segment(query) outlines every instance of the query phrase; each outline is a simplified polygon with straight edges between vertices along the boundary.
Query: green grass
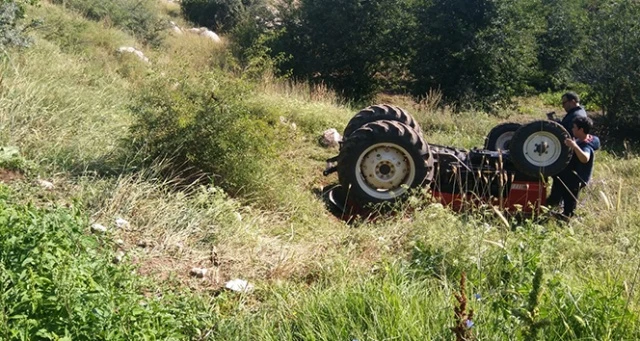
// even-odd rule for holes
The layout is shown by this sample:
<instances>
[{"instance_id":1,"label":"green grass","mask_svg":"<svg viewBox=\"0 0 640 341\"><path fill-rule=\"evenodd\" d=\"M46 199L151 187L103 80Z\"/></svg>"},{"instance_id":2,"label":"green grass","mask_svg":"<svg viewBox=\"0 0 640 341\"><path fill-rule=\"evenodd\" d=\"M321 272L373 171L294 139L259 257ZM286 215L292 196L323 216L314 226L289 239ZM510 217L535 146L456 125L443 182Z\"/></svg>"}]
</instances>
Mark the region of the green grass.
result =
<instances>
[{"instance_id":1,"label":"green grass","mask_svg":"<svg viewBox=\"0 0 640 341\"><path fill-rule=\"evenodd\" d=\"M145 46L134 37L103 22L92 21L45 2L29 14L44 17L44 26L33 33L36 42L30 49L12 50L3 62L0 101L0 146L18 148L20 153L6 157L0 167L24 172L24 177L0 186L0 244L1 283L0 339L114 339L307 340L452 340L460 278L465 272L468 308L474 310L472 333L479 339L531 339L534 321L548 321L537 336L555 340L637 340L640 302L638 295L640 215L637 211L640 161L630 152L621 157L608 150L598 152L593 183L580 196L579 218L566 225L551 221L509 221L509 228L491 212L479 210L459 215L417 196L395 216L348 225L329 214L317 193L338 178L321 176L325 159L338 153L318 146L317 139L325 128L341 129L359 109L341 105L330 91L266 77L260 82L247 81L225 45L215 45L197 36L167 37L155 48L144 48L151 65L115 53L118 46ZM520 108L493 116L478 112L455 113L402 97L383 98L408 109L422 125L427 142L469 148L483 145L485 134L503 118L524 123L551 110L562 110L548 97L519 101ZM137 136L163 136L177 127L184 129L169 136L200 144L187 155L219 173L211 182L187 184L171 159L139 161L147 156L131 142ZM254 140L238 131L229 135L212 124L205 103L238 127L252 128ZM253 293L237 294L220 289L227 280L245 278L257 287ZM134 126L149 111L168 120L136 136ZM191 267L207 267L210 271L204 280L189 277ZM224 181L247 170L250 163L256 170L229 187ZM109 226L109 233L98 236L89 233L92 222ZM121 239L125 262L111 264ZM114 227L115 218L127 219L132 226L121 230ZM224 154L210 147L226 144L236 152ZM55 183L51 191L38 186L39 178ZM544 274L539 286L534 290L534 275L540 268ZM533 323L522 317L525 311L538 311ZM541 294L532 307L530 292ZM182 116L166 117L167 107ZM200 109L201 121L192 118Z\"/></svg>"}]
</instances>

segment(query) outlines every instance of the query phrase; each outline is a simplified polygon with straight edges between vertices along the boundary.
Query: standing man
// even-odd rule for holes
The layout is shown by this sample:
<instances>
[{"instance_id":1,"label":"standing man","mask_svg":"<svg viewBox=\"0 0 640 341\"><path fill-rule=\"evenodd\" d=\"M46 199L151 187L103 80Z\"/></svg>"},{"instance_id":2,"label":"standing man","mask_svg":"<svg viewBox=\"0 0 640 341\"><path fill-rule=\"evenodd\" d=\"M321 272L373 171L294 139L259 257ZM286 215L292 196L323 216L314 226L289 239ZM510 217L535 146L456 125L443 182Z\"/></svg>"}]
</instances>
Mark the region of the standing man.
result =
<instances>
[{"instance_id":1,"label":"standing man","mask_svg":"<svg viewBox=\"0 0 640 341\"><path fill-rule=\"evenodd\" d=\"M580 106L579 101L579 97L577 93L573 92L566 92L561 98L563 108L566 112L566 115L560 120L554 118L553 113L547 114L548 118L557 122L561 124L567 131L572 136L574 136L572 132L572 126L574 119L578 117L582 117L586 118L587 114L585 110Z\"/></svg>"},{"instance_id":2,"label":"standing man","mask_svg":"<svg viewBox=\"0 0 640 341\"><path fill-rule=\"evenodd\" d=\"M575 211L580 190L588 184L592 174L595 155L595 151L600 148L600 141L597 136L589 135L593 127L593 122L587 117L578 117L573 120L571 132L575 138L567 138L564 142L568 147L572 149L574 154L569 164L554 180L550 196L547 199L547 206L554 206L564 202L564 210L562 216L563 219L567 219L573 216Z\"/></svg>"}]
</instances>

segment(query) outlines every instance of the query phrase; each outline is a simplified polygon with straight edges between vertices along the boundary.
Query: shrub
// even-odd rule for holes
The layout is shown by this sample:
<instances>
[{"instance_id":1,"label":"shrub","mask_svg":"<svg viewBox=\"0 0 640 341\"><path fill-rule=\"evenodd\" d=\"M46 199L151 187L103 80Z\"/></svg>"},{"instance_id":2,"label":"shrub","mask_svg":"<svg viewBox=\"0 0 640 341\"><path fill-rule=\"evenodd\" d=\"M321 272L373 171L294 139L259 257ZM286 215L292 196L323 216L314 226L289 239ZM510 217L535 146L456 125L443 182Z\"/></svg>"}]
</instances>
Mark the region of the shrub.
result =
<instances>
[{"instance_id":1,"label":"shrub","mask_svg":"<svg viewBox=\"0 0 640 341\"><path fill-rule=\"evenodd\" d=\"M232 30L247 14L247 10L260 0L182 0L181 5L182 11L187 19L199 25L208 27L216 31L224 32Z\"/></svg>"},{"instance_id":2,"label":"shrub","mask_svg":"<svg viewBox=\"0 0 640 341\"><path fill-rule=\"evenodd\" d=\"M154 1L150 0L112 0L108 1L94 0L54 0L54 2L59 4L64 3L64 5L79 12L90 19L98 21L104 20L124 29L146 42L155 45L161 43L161 31L167 27L166 21L160 18L159 11Z\"/></svg>"},{"instance_id":3,"label":"shrub","mask_svg":"<svg viewBox=\"0 0 640 341\"><path fill-rule=\"evenodd\" d=\"M241 81L231 80L219 74L202 75L203 82L186 79L169 87L169 82L157 80L144 91L132 109L137 122L131 128L133 147L137 153L146 157L146 162L161 159L169 159L170 167L169 171L180 174L190 180L204 175L212 178L225 189L234 192L248 193L268 186L265 180L269 171L268 165L276 156L277 147L286 131L278 119L267 112L257 109L251 109L243 103L242 98L250 95L249 87Z\"/></svg>"},{"instance_id":4,"label":"shrub","mask_svg":"<svg viewBox=\"0 0 640 341\"><path fill-rule=\"evenodd\" d=\"M640 15L640 5L636 2L624 1L607 3L595 8L590 11L592 25L590 25L588 32L591 38L586 46L584 60L576 69L578 79L591 87L595 101L602 107L607 116L608 124L620 132L618 136L623 138L636 136L640 128L640 120L637 113L640 109L640 104L637 99L637 94L640 89L640 79L637 75L640 71L640 57L638 53L640 46L640 26L636 18Z\"/></svg>"},{"instance_id":5,"label":"shrub","mask_svg":"<svg viewBox=\"0 0 640 341\"><path fill-rule=\"evenodd\" d=\"M415 57L410 68L415 78L413 93L419 96L432 89L441 89L446 100L459 104L458 108L463 109L475 106L483 108L491 108L509 101L510 97L522 93L527 87L526 83L535 70L537 46L535 38L539 28L535 3L524 0L511 2L489 1L485 0L473 1L420 1L415 9L418 22L413 45L416 49Z\"/></svg>"},{"instance_id":6,"label":"shrub","mask_svg":"<svg viewBox=\"0 0 640 341\"><path fill-rule=\"evenodd\" d=\"M133 268L125 263L117 265L112 263L111 243L108 238L96 237L84 233L88 226L85 216L78 208L66 209L57 208L39 209L32 206L15 205L9 201L11 194L4 186L0 185L0 340L63 339L96 340L169 339L188 339L200 336L198 332L213 325L213 317L202 301L192 296L145 285L145 281L132 274ZM151 292L162 294L145 295Z\"/></svg>"},{"instance_id":7,"label":"shrub","mask_svg":"<svg viewBox=\"0 0 640 341\"><path fill-rule=\"evenodd\" d=\"M12 0L2 0L0 3L0 49L3 50L9 46L27 46L29 42L28 38L24 36L24 28L19 26L19 22L24 16L24 6L28 3L36 3L36 0L29 1L23 0L14 1Z\"/></svg>"}]
</instances>

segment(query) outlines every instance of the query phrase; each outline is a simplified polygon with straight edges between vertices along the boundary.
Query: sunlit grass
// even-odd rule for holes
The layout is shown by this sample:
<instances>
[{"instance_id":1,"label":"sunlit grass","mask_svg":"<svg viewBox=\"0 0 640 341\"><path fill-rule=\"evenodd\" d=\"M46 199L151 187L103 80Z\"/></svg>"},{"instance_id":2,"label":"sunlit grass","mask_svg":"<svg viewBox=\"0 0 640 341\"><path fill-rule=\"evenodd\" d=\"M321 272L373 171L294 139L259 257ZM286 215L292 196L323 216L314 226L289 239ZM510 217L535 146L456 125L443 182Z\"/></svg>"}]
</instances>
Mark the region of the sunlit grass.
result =
<instances>
[{"instance_id":1,"label":"sunlit grass","mask_svg":"<svg viewBox=\"0 0 640 341\"><path fill-rule=\"evenodd\" d=\"M116 217L130 221L130 228L110 231L109 241L122 239L127 258L140 274L167 290L179 288L197 292L214 315L204 315L210 330L200 332L204 339L308 340L452 339L454 297L462 272L467 275L467 292L474 315L473 333L480 339L524 339L527 326L512 310L525 309L536 269L544 269L543 292L538 306L540 317L551 322L543 330L546 339L637 339L640 217L636 209L640 196L634 189L640 182L640 161L632 155L621 157L606 150L597 153L593 183L580 195L579 217L568 224L553 221L508 219L509 227L492 212L480 209L458 214L418 196L396 214L349 226L329 213L320 196L323 187L337 180L336 176L322 177L325 160L338 152L320 147L316 140L325 128L342 129L359 109L340 104L335 94L325 88L270 79L247 87L247 97L235 99L258 116L269 120L266 127L286 127L288 141L278 144L277 155L261 164L269 175L260 190L238 196L222 191L215 182L185 185L179 175L167 176L165 160L140 167L126 144L133 118L130 108L153 80L175 86L177 97L185 80L199 82L208 69L242 74L223 44L218 46L196 36L168 36L160 49L147 51L151 65L114 53L119 44L136 45L136 39L47 4L34 13L55 19L56 32L66 32L67 36L45 38L48 31L35 32L36 44L31 49L13 51L2 65L2 91L0 95L0 144L19 147L24 158L38 166L26 179L10 183L12 201L39 206L80 206L88 221L113 226ZM418 119L427 142L467 148L481 147L490 128L505 120L524 122L540 118L554 105L546 98L520 102L521 109L495 116L480 112L459 113L405 97L383 96L382 101L403 106ZM226 280L240 277L256 284L256 292L240 295L219 291ZM204 280L189 277L189 269L196 266L212 269ZM48 191L37 186L36 177L52 180L56 189ZM101 172L100 163L108 165L110 172Z\"/></svg>"}]
</instances>

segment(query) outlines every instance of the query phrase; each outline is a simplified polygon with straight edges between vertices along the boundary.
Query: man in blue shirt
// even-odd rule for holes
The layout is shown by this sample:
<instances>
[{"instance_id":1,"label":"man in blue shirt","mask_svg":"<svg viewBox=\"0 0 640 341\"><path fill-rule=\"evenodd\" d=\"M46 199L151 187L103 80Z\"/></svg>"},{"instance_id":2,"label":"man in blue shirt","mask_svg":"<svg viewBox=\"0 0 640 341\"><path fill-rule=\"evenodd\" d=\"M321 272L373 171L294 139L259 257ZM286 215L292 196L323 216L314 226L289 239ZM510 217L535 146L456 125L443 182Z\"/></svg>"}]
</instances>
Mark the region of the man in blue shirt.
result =
<instances>
[{"instance_id":1,"label":"man in blue shirt","mask_svg":"<svg viewBox=\"0 0 640 341\"><path fill-rule=\"evenodd\" d=\"M563 218L573 217L577 204L577 201L580 190L588 184L592 174L595 155L595 151L600 148L600 141L598 137L589 134L593 127L593 122L587 117L578 117L574 120L570 131L575 138L569 138L564 141L565 145L572 149L574 154L568 166L555 178L550 195L547 199L547 206L554 206L564 202Z\"/></svg>"},{"instance_id":2,"label":"man in blue shirt","mask_svg":"<svg viewBox=\"0 0 640 341\"><path fill-rule=\"evenodd\" d=\"M575 118L580 117L587 117L586 111L580 106L579 101L579 97L577 93L573 92L566 92L561 98L563 109L566 111L566 115L560 121L552 116L556 113L552 113L548 114L549 119L553 120L561 124L567 131L573 137L572 129L572 125Z\"/></svg>"}]
</instances>

